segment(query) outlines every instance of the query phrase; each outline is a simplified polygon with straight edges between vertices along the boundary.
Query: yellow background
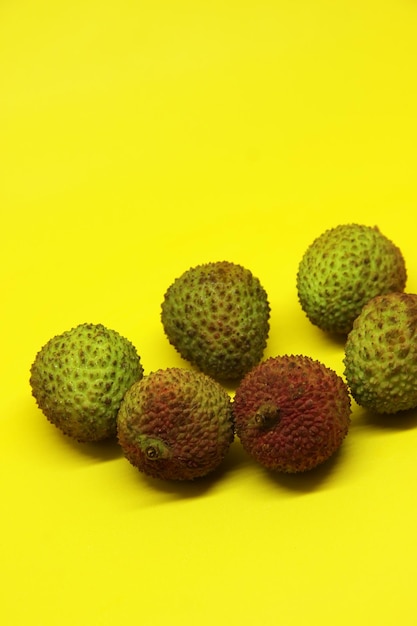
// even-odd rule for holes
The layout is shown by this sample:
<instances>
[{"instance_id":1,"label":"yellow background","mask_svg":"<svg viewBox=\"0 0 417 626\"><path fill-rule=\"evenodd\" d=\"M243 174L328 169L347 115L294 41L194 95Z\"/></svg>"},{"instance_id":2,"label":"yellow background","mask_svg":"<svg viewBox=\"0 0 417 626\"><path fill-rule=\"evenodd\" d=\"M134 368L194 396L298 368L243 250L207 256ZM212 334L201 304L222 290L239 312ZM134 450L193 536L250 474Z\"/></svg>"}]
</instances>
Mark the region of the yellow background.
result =
<instances>
[{"instance_id":1,"label":"yellow background","mask_svg":"<svg viewBox=\"0 0 417 626\"><path fill-rule=\"evenodd\" d=\"M343 345L311 326L299 307L295 286L296 268L308 244L325 229L347 221L376 225L401 248L408 266L407 291L417 291L416 227L417 65L417 4L412 0L185 0L52 1L2 0L0 7L0 167L2 338L0 420L1 503L0 616L6 626L211 625L275 626L377 624L416 625L417 525L417 413L381 419L353 405L352 427L340 453L320 469L301 476L272 475L254 464L235 441L223 468L212 477L190 484L166 484L145 478L122 457L116 444L78 445L59 434L37 409L29 388L29 369L37 351L50 337L83 322L104 323L135 343L146 372L161 367L185 365L166 341L160 322L160 305L166 288L183 271L200 262L226 259L248 266L268 291L272 312L267 355L305 353L343 374Z\"/></svg>"}]
</instances>

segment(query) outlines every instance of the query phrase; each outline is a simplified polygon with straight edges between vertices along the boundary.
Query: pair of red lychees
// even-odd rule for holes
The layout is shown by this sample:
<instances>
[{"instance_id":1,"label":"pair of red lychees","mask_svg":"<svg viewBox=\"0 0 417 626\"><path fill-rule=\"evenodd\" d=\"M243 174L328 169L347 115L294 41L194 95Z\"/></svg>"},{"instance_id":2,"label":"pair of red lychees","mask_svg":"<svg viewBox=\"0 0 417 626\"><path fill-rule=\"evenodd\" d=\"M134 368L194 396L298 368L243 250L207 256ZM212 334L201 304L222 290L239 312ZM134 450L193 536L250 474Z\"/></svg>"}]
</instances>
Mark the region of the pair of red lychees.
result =
<instances>
[{"instance_id":1,"label":"pair of red lychees","mask_svg":"<svg viewBox=\"0 0 417 626\"><path fill-rule=\"evenodd\" d=\"M217 468L225 457L236 433L246 451L263 467L282 472L299 472L312 469L326 460L339 448L349 428L351 408L347 386L336 373L321 363L306 356L297 355L272 357L255 366L242 380L236 390L233 400L220 384L203 373L181 368L168 368L155 371L133 384L124 397L118 416L118 438L125 455L130 462L148 475L162 479L186 480L203 476Z\"/></svg>"}]
</instances>

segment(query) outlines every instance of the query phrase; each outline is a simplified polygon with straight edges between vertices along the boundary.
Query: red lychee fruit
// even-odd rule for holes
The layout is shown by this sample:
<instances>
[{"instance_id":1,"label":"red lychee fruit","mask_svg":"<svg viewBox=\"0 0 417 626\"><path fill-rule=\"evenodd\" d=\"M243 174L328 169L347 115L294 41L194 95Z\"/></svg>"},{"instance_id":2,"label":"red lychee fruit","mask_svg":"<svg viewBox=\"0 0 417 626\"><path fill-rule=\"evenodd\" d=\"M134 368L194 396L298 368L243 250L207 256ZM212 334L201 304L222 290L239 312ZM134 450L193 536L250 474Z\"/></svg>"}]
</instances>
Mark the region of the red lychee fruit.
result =
<instances>
[{"instance_id":1,"label":"red lychee fruit","mask_svg":"<svg viewBox=\"0 0 417 626\"><path fill-rule=\"evenodd\" d=\"M350 423L351 401L347 385L334 371L310 357L299 355L270 357L256 366L244 377L236 391L233 403L233 410L236 433L247 453L266 468L282 472L295 473L312 469L325 461L338 450L347 434Z\"/></svg>"}]
</instances>

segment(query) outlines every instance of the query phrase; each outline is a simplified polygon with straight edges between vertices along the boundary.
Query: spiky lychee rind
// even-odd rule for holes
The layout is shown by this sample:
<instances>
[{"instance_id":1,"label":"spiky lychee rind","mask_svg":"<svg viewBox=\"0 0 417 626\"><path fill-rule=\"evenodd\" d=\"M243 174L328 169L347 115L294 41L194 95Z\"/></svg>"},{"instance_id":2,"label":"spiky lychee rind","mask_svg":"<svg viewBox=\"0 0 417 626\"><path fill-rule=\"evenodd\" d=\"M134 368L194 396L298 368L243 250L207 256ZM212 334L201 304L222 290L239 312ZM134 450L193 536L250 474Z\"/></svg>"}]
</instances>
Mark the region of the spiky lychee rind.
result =
<instances>
[{"instance_id":1,"label":"spiky lychee rind","mask_svg":"<svg viewBox=\"0 0 417 626\"><path fill-rule=\"evenodd\" d=\"M348 432L350 423L351 403L347 385L335 372L319 362L303 355L285 355L270 358L256 366L244 377L236 391L233 403L233 409L236 433L248 454L264 467L281 472L296 473L312 469L330 458L339 448Z\"/></svg>"},{"instance_id":2,"label":"spiky lychee rind","mask_svg":"<svg viewBox=\"0 0 417 626\"><path fill-rule=\"evenodd\" d=\"M343 224L326 231L316 238L303 255L297 272L297 288L299 301L303 310L311 322L325 331L341 334L346 334L352 329L353 322L363 307L372 297L392 292L402 292L405 288L407 276L404 258L399 248L375 227L357 224Z\"/></svg>"},{"instance_id":3,"label":"spiky lychee rind","mask_svg":"<svg viewBox=\"0 0 417 626\"><path fill-rule=\"evenodd\" d=\"M417 294L401 293L394 293L372 298L363 308L347 338L344 358L345 376L353 397L359 405L379 413L395 413L417 407Z\"/></svg>"},{"instance_id":4,"label":"spiky lychee rind","mask_svg":"<svg viewBox=\"0 0 417 626\"><path fill-rule=\"evenodd\" d=\"M201 371L218 380L238 380L261 359L266 346L269 329L270 308L267 295L259 280L247 269L237 264L224 261L203 264L189 269L173 282L166 292L162 305L161 320L168 339L182 357Z\"/></svg>"},{"instance_id":5,"label":"spiky lychee rind","mask_svg":"<svg viewBox=\"0 0 417 626\"><path fill-rule=\"evenodd\" d=\"M124 398L118 416L118 439L124 454L131 464L149 476L165 480L190 480L204 476L216 469L224 459L234 438L234 431L230 396L218 382L202 373L174 367L155 371L144 377L130 388Z\"/></svg>"},{"instance_id":6,"label":"spiky lychee rind","mask_svg":"<svg viewBox=\"0 0 417 626\"><path fill-rule=\"evenodd\" d=\"M80 442L92 442L116 436L116 417L124 394L134 381L142 377L143 371L139 356L131 342L115 331L107 328L101 324L84 323L50 339L37 354L30 371L30 382L32 393L39 407L49 421L64 433Z\"/></svg>"}]
</instances>

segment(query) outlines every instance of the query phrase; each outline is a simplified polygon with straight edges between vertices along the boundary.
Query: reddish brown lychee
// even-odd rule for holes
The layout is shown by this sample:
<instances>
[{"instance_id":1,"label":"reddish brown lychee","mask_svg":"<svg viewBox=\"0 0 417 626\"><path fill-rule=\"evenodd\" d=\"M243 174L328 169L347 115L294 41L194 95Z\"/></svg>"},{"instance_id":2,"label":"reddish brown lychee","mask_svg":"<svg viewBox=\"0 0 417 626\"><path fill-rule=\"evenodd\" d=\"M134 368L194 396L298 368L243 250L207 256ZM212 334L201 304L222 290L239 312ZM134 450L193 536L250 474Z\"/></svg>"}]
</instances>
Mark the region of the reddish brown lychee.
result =
<instances>
[{"instance_id":1,"label":"reddish brown lychee","mask_svg":"<svg viewBox=\"0 0 417 626\"><path fill-rule=\"evenodd\" d=\"M269 469L292 473L310 470L328 459L341 445L350 425L351 403L347 385L335 372L319 362L303 355L270 357L256 366L244 377L236 391L233 406L236 432L244 448L257 462Z\"/></svg>"},{"instance_id":2,"label":"reddish brown lychee","mask_svg":"<svg viewBox=\"0 0 417 626\"><path fill-rule=\"evenodd\" d=\"M179 368L166 368L150 373L132 386L125 395L118 416L118 439L126 458L141 471L155 478L171 480L189 480L203 476L216 469L226 455L234 438L234 430L232 420L231 398L219 383L202 373Z\"/></svg>"}]
</instances>

